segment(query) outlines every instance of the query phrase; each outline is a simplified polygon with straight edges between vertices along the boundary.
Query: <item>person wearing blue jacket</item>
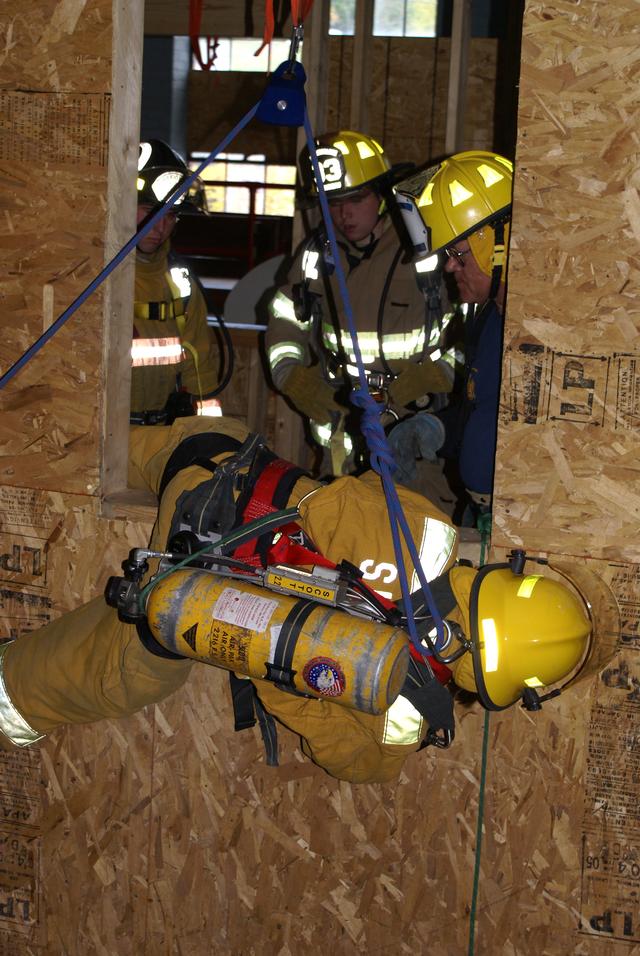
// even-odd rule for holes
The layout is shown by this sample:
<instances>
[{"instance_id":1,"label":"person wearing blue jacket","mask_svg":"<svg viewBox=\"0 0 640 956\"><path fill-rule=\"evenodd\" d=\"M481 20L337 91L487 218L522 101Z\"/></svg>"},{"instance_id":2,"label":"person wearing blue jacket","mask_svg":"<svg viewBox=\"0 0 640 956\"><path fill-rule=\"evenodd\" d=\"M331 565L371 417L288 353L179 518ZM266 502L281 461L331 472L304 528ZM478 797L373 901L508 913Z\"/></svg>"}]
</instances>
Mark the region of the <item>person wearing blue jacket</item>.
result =
<instances>
[{"instance_id":1,"label":"person wearing blue jacket","mask_svg":"<svg viewBox=\"0 0 640 956\"><path fill-rule=\"evenodd\" d=\"M428 457L435 452L440 458L456 458L460 479L470 498L470 509L475 516L490 510L493 485L500 389L508 234L511 214L513 166L510 160L491 151L467 151L444 160L411 197L413 214L424 235L424 251L445 257L444 269L456 282L460 302L468 305L465 327L465 368L457 399L437 416L445 428L438 430L435 421L423 423L433 427L421 429L427 443L438 446L422 449L416 445L416 456Z\"/></svg>"}]
</instances>

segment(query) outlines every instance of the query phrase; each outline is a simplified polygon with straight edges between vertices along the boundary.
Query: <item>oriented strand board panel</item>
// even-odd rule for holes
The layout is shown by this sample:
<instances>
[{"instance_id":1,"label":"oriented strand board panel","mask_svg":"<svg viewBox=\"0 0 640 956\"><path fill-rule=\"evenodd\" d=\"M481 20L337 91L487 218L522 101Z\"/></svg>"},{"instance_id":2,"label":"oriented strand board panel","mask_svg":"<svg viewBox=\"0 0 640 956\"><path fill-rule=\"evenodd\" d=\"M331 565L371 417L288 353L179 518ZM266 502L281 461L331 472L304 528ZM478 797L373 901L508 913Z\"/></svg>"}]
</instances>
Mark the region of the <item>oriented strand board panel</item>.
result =
<instances>
[{"instance_id":1,"label":"oriented strand board panel","mask_svg":"<svg viewBox=\"0 0 640 956\"><path fill-rule=\"evenodd\" d=\"M2 214L0 297L7 331L0 343L0 367L5 373L85 289L105 264L105 232L107 225L108 132L112 108L112 0L91 0L81 3L46 2L28 5L6 0L0 25L3 53L0 86L0 207ZM95 496L100 489L103 375L103 287L80 307L52 340L3 389L0 398L3 425L0 482ZM111 233L121 237L126 228L124 200ZM129 204L133 224L133 190Z\"/></svg>"},{"instance_id":2,"label":"oriented strand board panel","mask_svg":"<svg viewBox=\"0 0 640 956\"><path fill-rule=\"evenodd\" d=\"M527 6L522 68L513 233L510 256L497 487L500 540L514 543L525 537L530 547L601 556L634 563L640 560L637 530L640 513L640 369L640 276L637 256L640 240L640 210L637 120L640 112L640 6L632 0L609 3L532 3Z\"/></svg>"},{"instance_id":3,"label":"oriented strand board panel","mask_svg":"<svg viewBox=\"0 0 640 956\"><path fill-rule=\"evenodd\" d=\"M379 139L393 163L410 161L419 164L444 155L449 64L451 42L450 38L390 38L374 37L371 42L371 74L369 94L369 134ZM496 90L497 43L495 39L474 38L470 41L464 131L464 149L492 148L494 140L494 114ZM353 39L346 37L331 37L329 42L330 68L327 129L349 128Z\"/></svg>"},{"instance_id":4,"label":"oriented strand board panel","mask_svg":"<svg viewBox=\"0 0 640 956\"><path fill-rule=\"evenodd\" d=\"M0 752L0 955L29 956L61 952L55 940L68 933L79 935L78 955L90 951L81 940L97 930L81 925L93 903L84 895L92 880L111 889L106 909L132 906L127 856L139 857L145 843L140 840L148 813L151 764L148 721L138 717L110 730L107 725L54 734L49 744L24 751ZM119 572L121 559L129 548L149 539L152 509L146 521L105 520L99 514L97 498L6 486L0 487L3 517L0 535L0 639L17 638L102 592L108 574ZM121 952L109 939L118 930L115 920L103 932L109 952ZM114 835L113 826L120 833L115 854L105 860L104 853ZM122 799L128 810L114 825L114 808ZM136 933L135 919L126 932Z\"/></svg>"},{"instance_id":5,"label":"oriented strand board panel","mask_svg":"<svg viewBox=\"0 0 640 956\"><path fill-rule=\"evenodd\" d=\"M546 715L536 715L537 737L519 735L515 724L506 725L492 762L491 827L502 843L490 852L494 872L510 874L513 896L489 899L479 930L495 929L506 953L526 953L533 938L539 951L551 954L574 953L584 956L640 952L640 845L638 740L640 736L638 648L640 644L640 566L637 533L640 496L637 359L640 354L638 288L638 146L640 5L634 0L527 3L524 21L514 204L496 478L493 543L502 555L513 545L559 558L574 567L586 562L614 593L621 617L617 656L607 663L596 682L567 692L564 701L545 705ZM549 720L570 706L567 722L553 726ZM515 922L513 900L520 904Z\"/></svg>"}]
</instances>

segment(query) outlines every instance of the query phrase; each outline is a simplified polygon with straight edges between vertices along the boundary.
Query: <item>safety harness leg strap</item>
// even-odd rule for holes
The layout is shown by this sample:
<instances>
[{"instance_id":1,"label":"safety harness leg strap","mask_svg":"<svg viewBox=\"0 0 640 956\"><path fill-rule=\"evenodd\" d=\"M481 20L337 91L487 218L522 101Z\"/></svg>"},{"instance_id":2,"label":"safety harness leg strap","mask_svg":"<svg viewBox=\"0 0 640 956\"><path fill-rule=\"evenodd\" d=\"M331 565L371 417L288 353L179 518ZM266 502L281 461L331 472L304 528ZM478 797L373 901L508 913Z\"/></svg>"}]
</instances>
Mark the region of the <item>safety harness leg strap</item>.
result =
<instances>
[{"instance_id":1,"label":"safety harness leg strap","mask_svg":"<svg viewBox=\"0 0 640 956\"><path fill-rule=\"evenodd\" d=\"M432 745L446 749L453 741L455 734L455 724L453 698L449 691L438 681L429 667L410 656L409 668L401 693L416 709L426 721L428 728L424 741L419 749Z\"/></svg>"},{"instance_id":2,"label":"safety harness leg strap","mask_svg":"<svg viewBox=\"0 0 640 956\"><path fill-rule=\"evenodd\" d=\"M266 711L261 702L252 681L246 678L238 678L235 673L230 673L230 685L234 715L234 730L239 731L255 727L256 719L259 724L266 755L266 762L268 766L278 766L277 729L275 719Z\"/></svg>"}]
</instances>

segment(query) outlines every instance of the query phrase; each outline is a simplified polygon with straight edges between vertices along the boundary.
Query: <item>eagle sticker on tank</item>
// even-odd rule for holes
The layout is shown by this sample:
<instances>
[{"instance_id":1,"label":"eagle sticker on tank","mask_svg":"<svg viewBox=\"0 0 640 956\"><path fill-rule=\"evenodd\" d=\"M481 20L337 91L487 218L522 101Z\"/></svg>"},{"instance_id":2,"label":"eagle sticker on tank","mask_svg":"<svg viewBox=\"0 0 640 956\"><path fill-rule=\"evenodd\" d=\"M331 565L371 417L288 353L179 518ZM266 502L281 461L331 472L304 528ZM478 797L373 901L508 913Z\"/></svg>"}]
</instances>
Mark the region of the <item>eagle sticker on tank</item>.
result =
<instances>
[{"instance_id":1,"label":"eagle sticker on tank","mask_svg":"<svg viewBox=\"0 0 640 956\"><path fill-rule=\"evenodd\" d=\"M327 657L316 657L307 662L303 670L303 677L308 686L323 696L330 697L338 697L343 694L346 684L344 673L337 662Z\"/></svg>"}]
</instances>

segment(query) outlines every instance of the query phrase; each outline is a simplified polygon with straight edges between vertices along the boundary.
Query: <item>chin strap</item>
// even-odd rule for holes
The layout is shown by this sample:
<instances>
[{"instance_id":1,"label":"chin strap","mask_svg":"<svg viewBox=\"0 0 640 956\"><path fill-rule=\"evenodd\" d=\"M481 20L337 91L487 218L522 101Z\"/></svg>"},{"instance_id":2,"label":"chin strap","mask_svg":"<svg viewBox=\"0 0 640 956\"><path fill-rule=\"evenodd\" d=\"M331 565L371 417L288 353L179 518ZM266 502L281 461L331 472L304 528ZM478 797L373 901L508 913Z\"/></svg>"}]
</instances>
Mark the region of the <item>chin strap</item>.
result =
<instances>
[{"instance_id":1,"label":"chin strap","mask_svg":"<svg viewBox=\"0 0 640 956\"><path fill-rule=\"evenodd\" d=\"M493 225L495 237L494 242L494 249L492 257L492 264L491 283L489 295L489 300L495 300L498 294L500 283L503 275L505 254L505 237L504 220L500 220Z\"/></svg>"}]
</instances>

